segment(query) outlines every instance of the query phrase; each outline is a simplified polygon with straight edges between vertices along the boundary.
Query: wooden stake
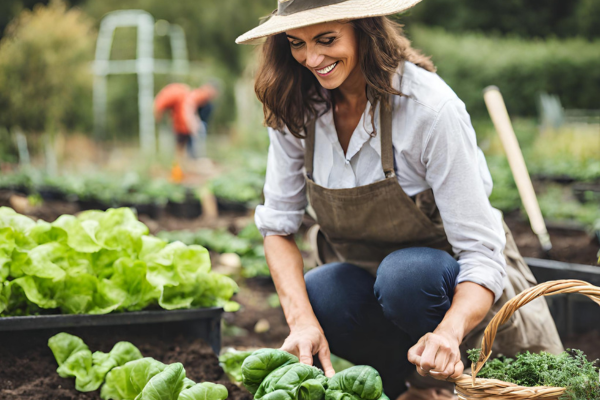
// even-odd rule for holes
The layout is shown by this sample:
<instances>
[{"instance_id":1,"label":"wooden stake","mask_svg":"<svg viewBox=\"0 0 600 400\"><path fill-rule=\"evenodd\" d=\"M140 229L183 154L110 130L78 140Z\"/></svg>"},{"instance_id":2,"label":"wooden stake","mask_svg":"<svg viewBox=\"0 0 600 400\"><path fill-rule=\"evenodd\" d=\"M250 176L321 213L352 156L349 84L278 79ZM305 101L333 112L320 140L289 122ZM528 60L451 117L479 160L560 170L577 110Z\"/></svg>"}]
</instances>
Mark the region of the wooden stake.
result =
<instances>
[{"instance_id":1,"label":"wooden stake","mask_svg":"<svg viewBox=\"0 0 600 400\"><path fill-rule=\"evenodd\" d=\"M490 86L484 89L484 99L495 128L498 133L502 143L522 201L529 218L533 232L537 235L542 247L545 251L549 251L552 247L550 239L524 159L510 120L503 98L499 90L496 86Z\"/></svg>"}]
</instances>

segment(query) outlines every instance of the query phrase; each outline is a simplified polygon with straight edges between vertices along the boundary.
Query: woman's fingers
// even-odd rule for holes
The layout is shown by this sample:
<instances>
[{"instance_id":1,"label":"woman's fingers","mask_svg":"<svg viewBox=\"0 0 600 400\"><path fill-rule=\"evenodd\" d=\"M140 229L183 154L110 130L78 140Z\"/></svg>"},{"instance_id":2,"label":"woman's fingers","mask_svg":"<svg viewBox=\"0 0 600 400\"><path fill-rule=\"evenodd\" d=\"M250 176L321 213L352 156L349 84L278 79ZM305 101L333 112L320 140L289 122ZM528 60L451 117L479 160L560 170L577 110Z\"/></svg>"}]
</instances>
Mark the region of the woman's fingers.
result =
<instances>
[{"instance_id":1,"label":"woman's fingers","mask_svg":"<svg viewBox=\"0 0 600 400\"><path fill-rule=\"evenodd\" d=\"M300 362L307 365L313 365L313 359L312 346L310 342L306 341L300 341L298 344L299 358Z\"/></svg>"},{"instance_id":2,"label":"woman's fingers","mask_svg":"<svg viewBox=\"0 0 600 400\"><path fill-rule=\"evenodd\" d=\"M414 346L410 348L408 352L407 357L409 361L410 362L415 365L420 366L421 360L421 356L425 348L424 344L425 340L425 337L422 337Z\"/></svg>"},{"instance_id":3,"label":"woman's fingers","mask_svg":"<svg viewBox=\"0 0 600 400\"><path fill-rule=\"evenodd\" d=\"M280 350L285 351L296 356L299 356L298 347L295 342L291 341L289 338L285 340L283 344L280 348Z\"/></svg>"},{"instance_id":4,"label":"woman's fingers","mask_svg":"<svg viewBox=\"0 0 600 400\"><path fill-rule=\"evenodd\" d=\"M441 350L439 340L436 340L435 336L428 334L425 340L425 348L421 357L420 365L421 369L427 372L427 373L432 370L440 371L436 368L440 367L439 363L443 362L445 358L445 354L439 354L438 356L438 351Z\"/></svg>"},{"instance_id":5,"label":"woman's fingers","mask_svg":"<svg viewBox=\"0 0 600 400\"><path fill-rule=\"evenodd\" d=\"M445 380L449 377L456 377L461 375L464 369L457 349L453 349L451 344L443 336L430 333L422 337L417 344L410 349L408 354L408 358L410 362L416 365L418 373L423 376L429 375L437 379Z\"/></svg>"},{"instance_id":6,"label":"woman's fingers","mask_svg":"<svg viewBox=\"0 0 600 400\"><path fill-rule=\"evenodd\" d=\"M330 352L328 346L326 347L322 347L318 354L319 359L323 368L325 375L329 378L333 377L335 373L335 371L333 368L330 357Z\"/></svg>"},{"instance_id":7,"label":"woman's fingers","mask_svg":"<svg viewBox=\"0 0 600 400\"><path fill-rule=\"evenodd\" d=\"M462 375L464 371L464 366L463 362L459 359L457 363L455 364L454 369L454 373L448 376L450 377L454 379L455 379Z\"/></svg>"}]
</instances>

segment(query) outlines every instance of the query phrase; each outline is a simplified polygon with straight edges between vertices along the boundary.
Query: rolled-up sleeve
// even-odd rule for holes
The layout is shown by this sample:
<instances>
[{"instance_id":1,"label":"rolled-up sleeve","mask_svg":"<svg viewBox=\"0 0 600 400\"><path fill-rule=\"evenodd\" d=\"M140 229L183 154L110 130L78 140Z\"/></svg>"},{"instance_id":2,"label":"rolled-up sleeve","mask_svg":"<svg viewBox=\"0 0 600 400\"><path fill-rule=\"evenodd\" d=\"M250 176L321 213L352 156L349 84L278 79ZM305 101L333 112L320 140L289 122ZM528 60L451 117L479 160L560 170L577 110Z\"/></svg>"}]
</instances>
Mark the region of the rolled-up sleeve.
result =
<instances>
[{"instance_id":1,"label":"rolled-up sleeve","mask_svg":"<svg viewBox=\"0 0 600 400\"><path fill-rule=\"evenodd\" d=\"M289 235L297 232L301 224L307 203L305 189L304 166L304 150L303 141L288 133L284 134L269 127L270 147L269 145L266 179L264 190L265 204L256 207L255 218L256 225L263 236L276 235Z\"/></svg>"},{"instance_id":2,"label":"rolled-up sleeve","mask_svg":"<svg viewBox=\"0 0 600 400\"><path fill-rule=\"evenodd\" d=\"M491 186L487 188L489 179L482 169L475 133L464 105L458 98L447 102L440 110L429 132L424 138L422 160L426 167L426 179L433 191L444 225L447 236L460 265L457 283L471 281L487 288L493 292L497 301L503 292L506 265L503 253L506 240L500 213L490 205L488 196Z\"/></svg>"}]
</instances>

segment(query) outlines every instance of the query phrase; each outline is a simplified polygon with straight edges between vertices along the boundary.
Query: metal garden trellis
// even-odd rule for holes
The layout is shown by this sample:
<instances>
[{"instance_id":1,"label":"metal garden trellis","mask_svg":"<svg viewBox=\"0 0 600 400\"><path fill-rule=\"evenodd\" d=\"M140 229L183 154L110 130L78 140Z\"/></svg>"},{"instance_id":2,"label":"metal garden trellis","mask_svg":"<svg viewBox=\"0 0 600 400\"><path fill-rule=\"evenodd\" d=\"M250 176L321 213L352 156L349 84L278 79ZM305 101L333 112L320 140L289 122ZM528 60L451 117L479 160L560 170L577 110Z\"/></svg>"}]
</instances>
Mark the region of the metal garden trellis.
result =
<instances>
[{"instance_id":1,"label":"metal garden trellis","mask_svg":"<svg viewBox=\"0 0 600 400\"><path fill-rule=\"evenodd\" d=\"M137 74L138 82L138 101L140 146L143 152L151 154L156 151L155 125L153 115L154 73L185 75L189 73L189 62L185 34L181 26L174 24L169 24L168 32L172 54L172 59L154 59L154 37L155 33L154 18L148 12L141 10L123 10L109 13L101 21L97 42L95 60L93 65L94 77L94 92L93 96L94 110L94 127L97 137L103 137L106 131L107 111L107 84L108 76L112 74ZM136 59L128 60L110 60L110 56L115 30L120 27L137 27Z\"/></svg>"}]
</instances>

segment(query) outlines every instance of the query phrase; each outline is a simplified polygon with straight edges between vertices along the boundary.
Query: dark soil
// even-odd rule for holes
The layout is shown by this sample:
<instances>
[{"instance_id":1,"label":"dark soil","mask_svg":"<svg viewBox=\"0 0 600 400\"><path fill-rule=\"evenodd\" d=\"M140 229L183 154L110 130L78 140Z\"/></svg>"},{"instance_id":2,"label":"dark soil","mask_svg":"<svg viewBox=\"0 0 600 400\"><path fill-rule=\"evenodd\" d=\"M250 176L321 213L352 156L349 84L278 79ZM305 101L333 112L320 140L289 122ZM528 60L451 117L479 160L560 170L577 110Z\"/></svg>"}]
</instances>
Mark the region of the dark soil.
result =
<instances>
[{"instance_id":1,"label":"dark soil","mask_svg":"<svg viewBox=\"0 0 600 400\"><path fill-rule=\"evenodd\" d=\"M74 379L60 378L56 372L57 364L47 344L48 340L56 331L41 330L25 332L5 333L0 334L0 399L63 400L100 400L99 391L86 393L77 392L74 387ZM245 390L228 381L218 363L218 359L208 344L199 339L190 339L182 336L166 337L157 329L156 333L146 327L144 332L139 329L108 327L65 329L65 331L81 337L93 352L97 350L108 352L117 341L129 341L138 347L143 355L152 357L164 363L181 362L185 368L187 377L197 382L214 382L224 384L229 392L229 399L240 400L251 400L251 395Z\"/></svg>"},{"instance_id":2,"label":"dark soil","mask_svg":"<svg viewBox=\"0 0 600 400\"><path fill-rule=\"evenodd\" d=\"M547 258L558 261L591 265L597 265L600 246L598 239L581 230L568 227L562 227L549 225L548 229L553 247L549 256L545 254L540 245L537 235L534 234L528 222L517 214L509 214L505 216L505 221L510 228L521 253L524 257Z\"/></svg>"},{"instance_id":3,"label":"dark soil","mask_svg":"<svg viewBox=\"0 0 600 400\"><path fill-rule=\"evenodd\" d=\"M279 348L290 332L281 307L273 307L269 305L267 300L269 296L275 293L274 285L270 279L262 278L254 278L240 284L240 291L234 299L242 305L241 310L235 313L226 313L224 318L225 324L222 341L223 347L246 348L260 348L264 347ZM263 332L256 332L255 327L260 320L268 321L269 329Z\"/></svg>"}]
</instances>

